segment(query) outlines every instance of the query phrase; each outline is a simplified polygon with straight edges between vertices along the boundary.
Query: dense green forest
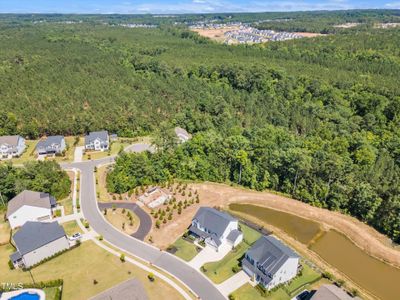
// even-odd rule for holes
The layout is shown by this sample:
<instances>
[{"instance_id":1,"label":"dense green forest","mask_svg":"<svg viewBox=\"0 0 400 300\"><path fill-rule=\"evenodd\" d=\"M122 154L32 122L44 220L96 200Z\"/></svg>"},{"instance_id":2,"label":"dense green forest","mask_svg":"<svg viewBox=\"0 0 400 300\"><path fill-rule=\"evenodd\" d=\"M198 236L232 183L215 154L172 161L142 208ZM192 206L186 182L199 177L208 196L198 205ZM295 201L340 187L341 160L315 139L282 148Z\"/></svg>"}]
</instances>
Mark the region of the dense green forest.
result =
<instances>
[{"instance_id":1,"label":"dense green forest","mask_svg":"<svg viewBox=\"0 0 400 300\"><path fill-rule=\"evenodd\" d=\"M156 29L132 29L87 22L76 24L19 23L15 21L0 23L0 134L18 134L34 138L43 134L81 134L89 130L106 129L122 136L134 136L155 133L160 153L122 156L107 179L110 190L121 193L132 189L138 185L178 178L229 182L260 190L267 188L287 193L305 202L351 214L370 224L396 241L400 241L400 199L399 195L400 137L400 89L398 83L400 76L400 29L383 30L366 27L312 39L305 39L251 46L228 46L211 42L184 28L164 25ZM190 142L177 147L170 129L177 125L184 127L195 135Z\"/></svg>"},{"instance_id":2,"label":"dense green forest","mask_svg":"<svg viewBox=\"0 0 400 300\"><path fill-rule=\"evenodd\" d=\"M9 200L22 191L27 189L30 190L49 193L58 200L60 200L68 196L70 191L70 180L66 172L62 170L60 166L55 162L48 161L46 162L31 162L27 163L22 167L14 167L10 164L0 164L0 190L1 196L0 203L0 207Z\"/></svg>"}]
</instances>

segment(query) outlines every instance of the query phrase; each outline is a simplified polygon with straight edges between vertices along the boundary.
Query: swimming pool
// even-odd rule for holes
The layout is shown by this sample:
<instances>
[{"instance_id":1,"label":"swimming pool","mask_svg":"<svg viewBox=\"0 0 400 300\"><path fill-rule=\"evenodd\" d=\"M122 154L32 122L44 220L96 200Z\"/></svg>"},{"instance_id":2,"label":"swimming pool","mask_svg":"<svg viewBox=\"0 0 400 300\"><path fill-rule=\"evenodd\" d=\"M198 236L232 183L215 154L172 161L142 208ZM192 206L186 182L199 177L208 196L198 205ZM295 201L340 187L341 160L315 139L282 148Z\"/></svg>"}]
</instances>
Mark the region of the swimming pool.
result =
<instances>
[{"instance_id":1,"label":"swimming pool","mask_svg":"<svg viewBox=\"0 0 400 300\"><path fill-rule=\"evenodd\" d=\"M25 292L23 293L18 295L11 298L9 299L12 300L40 300L40 296L36 293Z\"/></svg>"}]
</instances>

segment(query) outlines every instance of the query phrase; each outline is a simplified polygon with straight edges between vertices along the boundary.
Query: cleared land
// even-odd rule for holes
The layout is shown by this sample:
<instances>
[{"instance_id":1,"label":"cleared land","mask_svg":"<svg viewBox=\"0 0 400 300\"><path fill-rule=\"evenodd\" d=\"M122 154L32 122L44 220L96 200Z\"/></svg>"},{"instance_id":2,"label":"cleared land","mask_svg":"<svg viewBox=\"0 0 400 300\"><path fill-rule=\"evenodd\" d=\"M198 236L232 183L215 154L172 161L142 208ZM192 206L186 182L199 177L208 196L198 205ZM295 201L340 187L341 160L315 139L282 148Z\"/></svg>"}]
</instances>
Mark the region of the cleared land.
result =
<instances>
[{"instance_id":1,"label":"cleared land","mask_svg":"<svg viewBox=\"0 0 400 300\"><path fill-rule=\"evenodd\" d=\"M219 42L223 42L225 39L225 35L224 37L225 32L239 29L239 26L233 26L229 27L214 29L191 29L195 32L202 36Z\"/></svg>"},{"instance_id":2,"label":"cleared land","mask_svg":"<svg viewBox=\"0 0 400 300\"><path fill-rule=\"evenodd\" d=\"M147 273L129 263L122 263L118 258L99 247L92 242L84 242L82 245L55 258L33 269L32 272L35 281L44 281L61 278L64 279L63 299L87 299L130 278L135 278L141 281L147 293L149 299L159 299L159 295L168 295L168 299L182 299L181 295L173 288L163 281L156 278L155 282L150 282L147 277ZM9 270L8 265L8 256L13 252L13 248L9 245L0 247L0 264L1 268L0 277L0 282L31 283L32 280L28 272L24 272L20 270ZM97 281L96 285L93 280Z\"/></svg>"},{"instance_id":3,"label":"cleared land","mask_svg":"<svg viewBox=\"0 0 400 300\"><path fill-rule=\"evenodd\" d=\"M130 235L136 232L139 227L140 223L140 221L136 214L129 210L125 210L120 208L116 208L115 210L111 209L107 209L107 213L105 216L108 221L116 228L121 231L129 235ZM128 214L129 212L132 219L131 221L128 215Z\"/></svg>"}]
</instances>

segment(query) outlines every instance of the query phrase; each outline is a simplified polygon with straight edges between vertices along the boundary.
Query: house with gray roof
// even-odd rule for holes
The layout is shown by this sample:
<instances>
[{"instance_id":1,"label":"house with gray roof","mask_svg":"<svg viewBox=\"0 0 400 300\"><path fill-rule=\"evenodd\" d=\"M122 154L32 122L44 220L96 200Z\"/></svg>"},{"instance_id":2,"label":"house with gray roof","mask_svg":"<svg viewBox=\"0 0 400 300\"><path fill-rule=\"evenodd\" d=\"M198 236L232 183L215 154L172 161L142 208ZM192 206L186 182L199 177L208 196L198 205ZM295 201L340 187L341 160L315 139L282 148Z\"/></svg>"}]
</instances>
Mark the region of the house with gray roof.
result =
<instances>
[{"instance_id":1,"label":"house with gray roof","mask_svg":"<svg viewBox=\"0 0 400 300\"><path fill-rule=\"evenodd\" d=\"M189 228L189 233L205 242L210 247L217 251L222 247L226 246L235 247L243 240L243 234L239 229L238 220L227 213L219 211L213 208L207 207L200 207L193 219L190 227Z\"/></svg>"},{"instance_id":2,"label":"house with gray roof","mask_svg":"<svg viewBox=\"0 0 400 300\"><path fill-rule=\"evenodd\" d=\"M56 201L54 197L47 193L32 191L28 190L24 190L8 202L6 217L12 229L22 226L28 221L38 221L51 220L52 218L53 209L57 206Z\"/></svg>"},{"instance_id":3,"label":"house with gray roof","mask_svg":"<svg viewBox=\"0 0 400 300\"><path fill-rule=\"evenodd\" d=\"M108 131L97 131L95 132L91 132L87 135L85 137L85 150L100 151L105 151L109 149L110 140L109 136Z\"/></svg>"},{"instance_id":4,"label":"house with gray roof","mask_svg":"<svg viewBox=\"0 0 400 300\"><path fill-rule=\"evenodd\" d=\"M26 147L25 143L25 139L18 135L13 135L15 136L0 136L0 158L9 158L21 156L24 151Z\"/></svg>"},{"instance_id":5,"label":"house with gray roof","mask_svg":"<svg viewBox=\"0 0 400 300\"><path fill-rule=\"evenodd\" d=\"M316 291L310 299L311 300L348 300L361 299L357 297L355 298L354 298L350 296L343 290L335 285L329 284L324 284Z\"/></svg>"},{"instance_id":6,"label":"house with gray roof","mask_svg":"<svg viewBox=\"0 0 400 300\"><path fill-rule=\"evenodd\" d=\"M176 135L181 143L187 142L188 140L192 138L192 135L190 134L184 129L180 127L175 127L175 129L174 130Z\"/></svg>"},{"instance_id":7,"label":"house with gray roof","mask_svg":"<svg viewBox=\"0 0 400 300\"><path fill-rule=\"evenodd\" d=\"M254 281L260 284L268 290L269 290L278 285L289 281L298 275L299 257L294 251L272 236L261 236L246 253L242 261L242 268Z\"/></svg>"},{"instance_id":8,"label":"house with gray roof","mask_svg":"<svg viewBox=\"0 0 400 300\"><path fill-rule=\"evenodd\" d=\"M48 137L38 142L35 149L37 154L40 155L59 154L63 152L66 148L66 145L65 140L63 136L48 136Z\"/></svg>"},{"instance_id":9,"label":"house with gray roof","mask_svg":"<svg viewBox=\"0 0 400 300\"><path fill-rule=\"evenodd\" d=\"M15 267L19 267L28 268L44 260L45 259L69 248L70 246L64 230L56 221L52 222L36 222L28 221L13 235L12 239L17 251L12 254L10 258Z\"/></svg>"}]
</instances>

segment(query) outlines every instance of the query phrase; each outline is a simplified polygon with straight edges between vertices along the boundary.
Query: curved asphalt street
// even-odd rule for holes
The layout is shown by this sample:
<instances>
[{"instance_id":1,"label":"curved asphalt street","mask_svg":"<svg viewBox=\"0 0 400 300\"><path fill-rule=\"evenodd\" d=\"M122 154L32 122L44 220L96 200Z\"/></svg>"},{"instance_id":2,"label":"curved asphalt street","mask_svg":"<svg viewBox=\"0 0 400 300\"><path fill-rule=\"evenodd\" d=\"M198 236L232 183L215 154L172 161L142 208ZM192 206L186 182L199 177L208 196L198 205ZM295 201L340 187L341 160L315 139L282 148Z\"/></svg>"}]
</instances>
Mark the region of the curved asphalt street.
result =
<instances>
[{"instance_id":1,"label":"curved asphalt street","mask_svg":"<svg viewBox=\"0 0 400 300\"><path fill-rule=\"evenodd\" d=\"M219 300L226 299L220 292L215 285L202 274L177 257L125 234L116 229L105 220L98 207L96 196L95 186L94 167L115 162L115 157L108 157L103 159L81 162L65 164L61 164L64 169L75 168L81 170L80 183L80 205L84 216L88 221L91 227L107 241L123 250L152 264L168 272L183 282L198 295L201 299L210 300Z\"/></svg>"}]
</instances>

